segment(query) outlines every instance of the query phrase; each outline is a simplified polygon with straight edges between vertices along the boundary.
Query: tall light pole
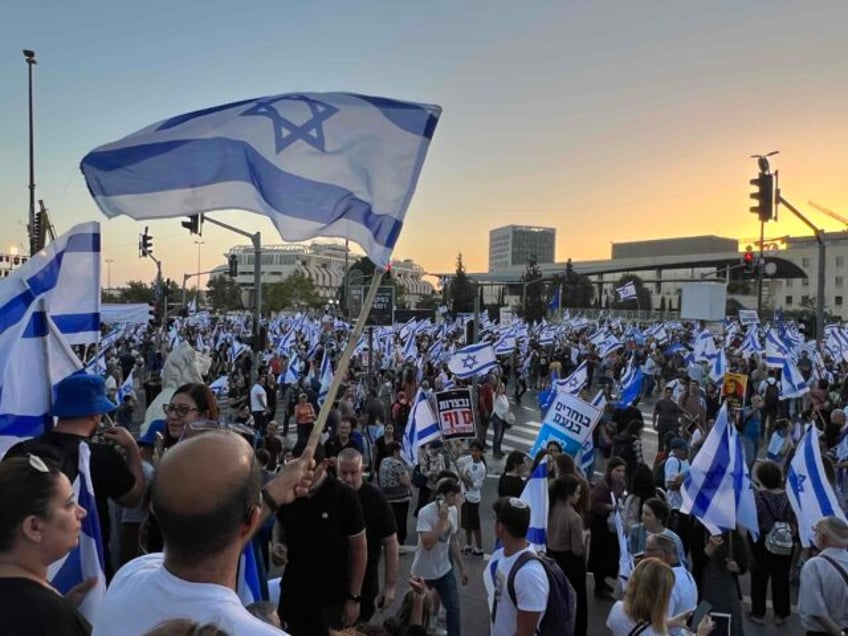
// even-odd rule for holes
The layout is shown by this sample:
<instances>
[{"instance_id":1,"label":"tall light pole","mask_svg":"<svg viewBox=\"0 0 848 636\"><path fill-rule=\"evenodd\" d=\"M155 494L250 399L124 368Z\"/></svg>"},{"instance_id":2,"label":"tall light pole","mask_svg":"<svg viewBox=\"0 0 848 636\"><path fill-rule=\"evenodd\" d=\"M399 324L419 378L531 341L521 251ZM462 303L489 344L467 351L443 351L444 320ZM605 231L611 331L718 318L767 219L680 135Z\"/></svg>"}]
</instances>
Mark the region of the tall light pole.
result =
<instances>
[{"instance_id":1,"label":"tall light pole","mask_svg":"<svg viewBox=\"0 0 848 636\"><path fill-rule=\"evenodd\" d=\"M197 271L196 291L197 289L195 302L199 304L200 284L200 246L206 243L203 240L195 239L194 242L197 246L197 266L196 273Z\"/></svg>"},{"instance_id":2,"label":"tall light pole","mask_svg":"<svg viewBox=\"0 0 848 636\"><path fill-rule=\"evenodd\" d=\"M111 292L111 266L114 261L113 259L104 259L107 266L107 291Z\"/></svg>"},{"instance_id":3,"label":"tall light pole","mask_svg":"<svg viewBox=\"0 0 848 636\"><path fill-rule=\"evenodd\" d=\"M35 193L34 170L34 132L33 109L33 67L37 62L34 50L23 49L23 53L28 67L28 109L29 131L29 202L28 231L30 247L30 255L33 255L37 250L37 241L34 230L35 222Z\"/></svg>"}]
</instances>

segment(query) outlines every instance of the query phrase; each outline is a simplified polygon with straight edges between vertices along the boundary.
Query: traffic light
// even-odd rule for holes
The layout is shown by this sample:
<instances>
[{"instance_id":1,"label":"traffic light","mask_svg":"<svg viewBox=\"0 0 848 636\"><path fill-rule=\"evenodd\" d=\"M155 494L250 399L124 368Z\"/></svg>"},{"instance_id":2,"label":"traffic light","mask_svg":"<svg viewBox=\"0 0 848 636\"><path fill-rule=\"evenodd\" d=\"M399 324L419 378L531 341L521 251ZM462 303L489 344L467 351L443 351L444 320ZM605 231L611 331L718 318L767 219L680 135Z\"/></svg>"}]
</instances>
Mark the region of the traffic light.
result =
<instances>
[{"instance_id":1,"label":"traffic light","mask_svg":"<svg viewBox=\"0 0 848 636\"><path fill-rule=\"evenodd\" d=\"M758 214L760 221L765 222L771 220L774 215L774 175L766 173L761 173L755 178L748 181L756 190L750 194L750 198L756 201L756 205L750 206L750 212Z\"/></svg>"},{"instance_id":2,"label":"traffic light","mask_svg":"<svg viewBox=\"0 0 848 636\"><path fill-rule=\"evenodd\" d=\"M149 324L155 327L161 327L161 319L159 313L159 306L157 302L149 302Z\"/></svg>"},{"instance_id":3,"label":"traffic light","mask_svg":"<svg viewBox=\"0 0 848 636\"><path fill-rule=\"evenodd\" d=\"M230 254L228 258L228 262L229 276L232 278L236 278L238 273L238 258L236 254Z\"/></svg>"},{"instance_id":4,"label":"traffic light","mask_svg":"<svg viewBox=\"0 0 848 636\"><path fill-rule=\"evenodd\" d=\"M742 256L742 263L745 273L753 273L755 268L756 261L756 257L751 246L747 246L745 253Z\"/></svg>"},{"instance_id":5,"label":"traffic light","mask_svg":"<svg viewBox=\"0 0 848 636\"><path fill-rule=\"evenodd\" d=\"M182 227L188 229L191 234L201 235L202 231L203 215L201 214L189 216L187 221L182 222Z\"/></svg>"},{"instance_id":6,"label":"traffic light","mask_svg":"<svg viewBox=\"0 0 848 636\"><path fill-rule=\"evenodd\" d=\"M152 255L153 251L153 237L148 234L148 229L146 226L144 233L140 235L139 242L139 258L146 257Z\"/></svg>"}]
</instances>

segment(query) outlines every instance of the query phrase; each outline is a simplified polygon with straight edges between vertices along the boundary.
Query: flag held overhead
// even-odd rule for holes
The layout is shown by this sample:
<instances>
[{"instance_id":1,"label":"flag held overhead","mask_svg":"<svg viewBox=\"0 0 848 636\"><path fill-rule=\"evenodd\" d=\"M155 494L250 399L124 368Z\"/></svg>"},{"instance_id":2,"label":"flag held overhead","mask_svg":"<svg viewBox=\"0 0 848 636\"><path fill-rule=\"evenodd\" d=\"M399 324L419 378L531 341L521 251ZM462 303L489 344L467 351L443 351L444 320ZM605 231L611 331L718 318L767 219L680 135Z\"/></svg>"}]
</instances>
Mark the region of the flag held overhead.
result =
<instances>
[{"instance_id":1,"label":"flag held overhead","mask_svg":"<svg viewBox=\"0 0 848 636\"><path fill-rule=\"evenodd\" d=\"M91 194L106 217L125 215L138 219L192 216L217 210L240 209L268 216L286 241L299 241L321 236L347 238L358 242L372 261L381 266L389 262L441 111L441 107L354 94L336 92L281 94L217 106L177 116L142 129L118 141L97 148L85 156L80 165Z\"/></svg>"}]
</instances>

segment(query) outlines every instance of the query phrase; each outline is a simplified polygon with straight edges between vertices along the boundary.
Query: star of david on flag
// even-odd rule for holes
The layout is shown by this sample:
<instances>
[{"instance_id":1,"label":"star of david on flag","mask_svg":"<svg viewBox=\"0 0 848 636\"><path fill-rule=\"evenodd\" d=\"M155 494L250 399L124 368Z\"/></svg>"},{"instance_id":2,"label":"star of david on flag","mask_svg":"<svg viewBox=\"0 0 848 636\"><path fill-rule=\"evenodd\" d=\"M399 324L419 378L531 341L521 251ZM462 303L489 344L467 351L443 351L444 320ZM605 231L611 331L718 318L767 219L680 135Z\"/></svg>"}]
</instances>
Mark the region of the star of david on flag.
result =
<instances>
[{"instance_id":1,"label":"star of david on flag","mask_svg":"<svg viewBox=\"0 0 848 636\"><path fill-rule=\"evenodd\" d=\"M459 378L465 379L486 373L496 366L496 359L494 350L491 344L487 343L479 343L464 347L455 351L452 356L448 364L449 371Z\"/></svg>"},{"instance_id":2,"label":"star of david on flag","mask_svg":"<svg viewBox=\"0 0 848 636\"><path fill-rule=\"evenodd\" d=\"M91 151L82 159L81 168L92 196L106 217L126 215L137 220L195 215L219 210L238 209L268 216L286 241L300 241L322 236L345 238L359 243L373 263L387 265L397 240L442 108L437 106L348 93L333 92L280 94L221 105L169 118Z\"/></svg>"}]
</instances>

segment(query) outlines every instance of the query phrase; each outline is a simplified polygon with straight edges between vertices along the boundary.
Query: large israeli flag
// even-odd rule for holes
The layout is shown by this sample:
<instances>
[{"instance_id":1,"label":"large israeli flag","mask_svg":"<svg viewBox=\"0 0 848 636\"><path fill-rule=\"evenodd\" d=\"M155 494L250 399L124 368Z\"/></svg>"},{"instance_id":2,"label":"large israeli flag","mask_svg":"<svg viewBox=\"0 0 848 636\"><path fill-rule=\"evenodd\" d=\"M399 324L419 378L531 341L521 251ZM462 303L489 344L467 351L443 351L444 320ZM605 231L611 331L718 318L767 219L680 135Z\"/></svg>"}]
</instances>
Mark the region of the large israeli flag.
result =
<instances>
[{"instance_id":1,"label":"large israeli flag","mask_svg":"<svg viewBox=\"0 0 848 636\"><path fill-rule=\"evenodd\" d=\"M549 504L548 485L548 470L549 468L546 456L536 467L525 483L520 499L529 505L531 513L530 522L526 539L536 551L546 551L547 528Z\"/></svg>"},{"instance_id":2,"label":"large israeli flag","mask_svg":"<svg viewBox=\"0 0 848 636\"><path fill-rule=\"evenodd\" d=\"M415 396L407 425L404 431L402 443L402 457L408 465L413 466L417 463L418 448L441 438L441 429L429 401L423 391L419 388Z\"/></svg>"},{"instance_id":3,"label":"large israeli flag","mask_svg":"<svg viewBox=\"0 0 848 636\"><path fill-rule=\"evenodd\" d=\"M80 165L91 193L106 217L125 215L135 219L166 218L229 209L241 209L268 216L286 241L300 241L322 236L346 237L359 243L373 263L387 265L398 236L441 111L441 107L347 93L327 93L291 93L251 99L194 111L159 122L112 143L97 148L84 157Z\"/></svg>"},{"instance_id":4,"label":"large israeli flag","mask_svg":"<svg viewBox=\"0 0 848 636\"><path fill-rule=\"evenodd\" d=\"M846 517L841 509L837 498L825 474L819 447L819 433L815 426L810 425L799 443L795 454L790 464L787 476L787 494L797 520L800 539L803 547L813 546L813 525L824 516L836 516L846 522Z\"/></svg>"},{"instance_id":5,"label":"large israeli flag","mask_svg":"<svg viewBox=\"0 0 848 636\"><path fill-rule=\"evenodd\" d=\"M494 350L491 344L487 343L480 343L467 346L457 350L452 356L448 364L449 371L459 378L465 379L480 375L489 371L496 366L496 359Z\"/></svg>"},{"instance_id":6,"label":"large israeli flag","mask_svg":"<svg viewBox=\"0 0 848 636\"><path fill-rule=\"evenodd\" d=\"M92 624L106 589L106 582L104 566L104 553L100 525L90 471L90 449L86 441L79 444L79 455L78 472L73 484L76 501L87 513L83 520L78 545L61 559L51 564L48 570L48 578L53 586L64 595L76 585L93 578L97 580L96 585L87 593L78 609Z\"/></svg>"}]
</instances>

